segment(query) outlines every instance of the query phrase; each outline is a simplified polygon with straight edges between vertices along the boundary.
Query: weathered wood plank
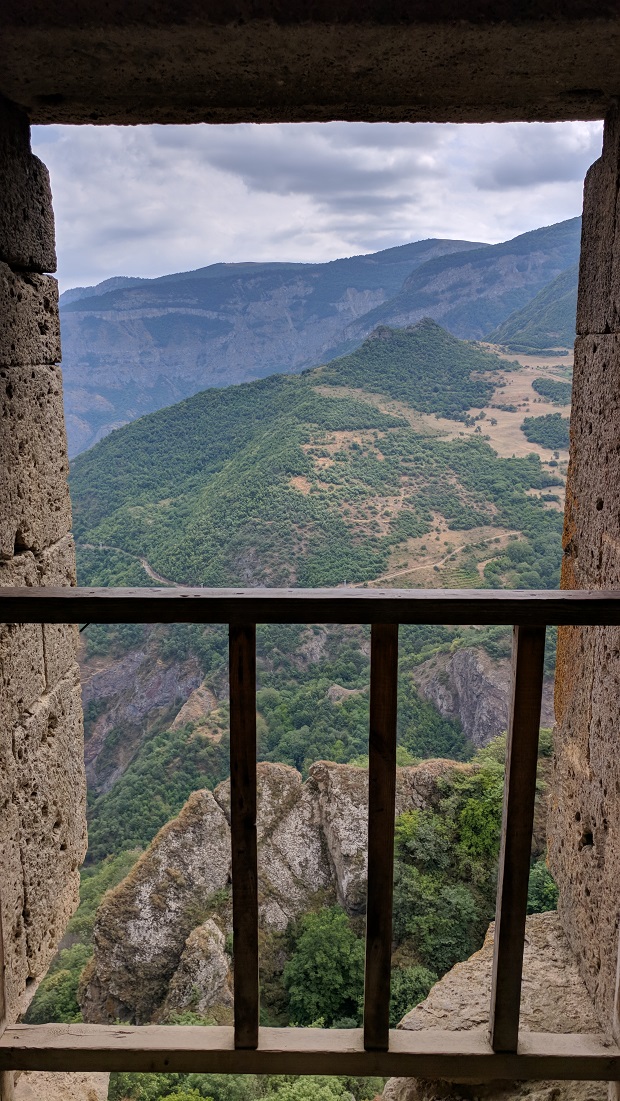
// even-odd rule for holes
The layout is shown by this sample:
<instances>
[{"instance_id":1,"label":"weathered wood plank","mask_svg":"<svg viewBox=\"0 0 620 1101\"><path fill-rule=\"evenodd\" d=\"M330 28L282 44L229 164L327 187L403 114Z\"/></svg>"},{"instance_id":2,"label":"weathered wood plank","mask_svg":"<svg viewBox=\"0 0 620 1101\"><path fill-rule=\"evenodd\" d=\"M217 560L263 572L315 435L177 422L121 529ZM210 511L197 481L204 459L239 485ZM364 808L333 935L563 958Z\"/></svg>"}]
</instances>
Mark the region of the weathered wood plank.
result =
<instances>
[{"instance_id":1,"label":"weathered wood plank","mask_svg":"<svg viewBox=\"0 0 620 1101\"><path fill-rule=\"evenodd\" d=\"M2 1072L0 1070L0 1101L14 1101L15 1096L14 1087L14 1074L12 1071Z\"/></svg>"},{"instance_id":2,"label":"weathered wood plank","mask_svg":"<svg viewBox=\"0 0 620 1101\"><path fill-rule=\"evenodd\" d=\"M235 1047L240 1048L255 1048L258 1042L259 1014L257 840L256 707L256 629L254 624L231 624L229 636L230 712L231 843L232 853Z\"/></svg>"},{"instance_id":3,"label":"weathered wood plank","mask_svg":"<svg viewBox=\"0 0 620 1101\"><path fill-rule=\"evenodd\" d=\"M387 1050L389 1041L390 974L391 966L394 839L398 655L398 624L373 624L371 636L369 755L368 857L364 1014L364 1045L367 1050Z\"/></svg>"},{"instance_id":4,"label":"weathered wood plank","mask_svg":"<svg viewBox=\"0 0 620 1101\"><path fill-rule=\"evenodd\" d=\"M260 1028L258 1049L235 1050L233 1029L221 1027L176 1026L19 1025L9 1027L0 1041L0 1071L8 1069L250 1073L263 1074L328 1074L348 1076L415 1076L427 1078L471 1078L480 1082L502 1079L519 1080L616 1080L620 1078L620 1050L591 1035L522 1034L518 1055L494 1053L486 1035L480 1029L466 1032L391 1030L389 1052L364 1051L362 1030Z\"/></svg>"},{"instance_id":5,"label":"weathered wood plank","mask_svg":"<svg viewBox=\"0 0 620 1101\"><path fill-rule=\"evenodd\" d=\"M514 627L513 645L511 703L507 738L505 786L497 896L491 1006L491 1042L495 1052L513 1052L517 1050L526 912L534 811L540 717L544 668L545 627Z\"/></svg>"},{"instance_id":6,"label":"weathered wood plank","mask_svg":"<svg viewBox=\"0 0 620 1101\"><path fill-rule=\"evenodd\" d=\"M227 623L416 623L553 625L620 625L620 591L565 591L338 589L166 589L10 588L0 588L0 622L71 623L178 622Z\"/></svg>"}]
</instances>

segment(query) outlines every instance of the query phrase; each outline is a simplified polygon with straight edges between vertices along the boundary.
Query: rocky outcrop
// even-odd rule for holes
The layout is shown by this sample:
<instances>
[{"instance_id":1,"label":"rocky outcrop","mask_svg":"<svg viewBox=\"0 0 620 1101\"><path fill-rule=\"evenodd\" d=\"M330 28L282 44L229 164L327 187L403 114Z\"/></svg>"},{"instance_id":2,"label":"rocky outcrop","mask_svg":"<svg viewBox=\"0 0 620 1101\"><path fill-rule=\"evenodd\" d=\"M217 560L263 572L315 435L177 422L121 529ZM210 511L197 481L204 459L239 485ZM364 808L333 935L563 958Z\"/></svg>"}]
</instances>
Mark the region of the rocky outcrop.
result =
<instances>
[{"instance_id":1,"label":"rocky outcrop","mask_svg":"<svg viewBox=\"0 0 620 1101\"><path fill-rule=\"evenodd\" d=\"M164 1003L157 1016L165 1021L174 1014L189 1011L202 1016L211 1013L219 1024L231 1023L233 1002L232 974L230 957L225 950L225 937L220 927L212 918L193 930L187 940L178 967L170 983Z\"/></svg>"},{"instance_id":2,"label":"rocky outcrop","mask_svg":"<svg viewBox=\"0 0 620 1101\"><path fill-rule=\"evenodd\" d=\"M229 896L222 891L230 881L230 786L228 780L211 792L194 792L177 818L163 828L127 878L102 901L94 933L95 954L83 977L80 999L86 1021L126 1021L142 1023L188 1009L221 1019L229 1008L230 975L224 940L231 927ZM259 763L258 772L259 911L261 927L266 932L285 930L290 921L310 908L319 891L322 901L337 900L352 914L364 912L365 899L368 780L365 769L321 762L313 765L305 784L297 771L283 764ZM471 766L440 759L397 770L397 812L431 806L438 800L438 781L454 770L469 770Z\"/></svg>"},{"instance_id":3,"label":"rocky outcrop","mask_svg":"<svg viewBox=\"0 0 620 1101\"><path fill-rule=\"evenodd\" d=\"M556 912L548 912L527 917L520 1027L525 1030L553 1033L601 1033L592 1004ZM432 989L427 999L405 1016L398 1027L415 1031L434 1029L487 1032L489 1020L494 925L492 923L482 948L466 961L457 964ZM463 1083L394 1078L389 1080L384 1091L385 1101L431 1101L481 1098L503 1101L526 1097L538 1101L606 1101L607 1084L590 1082L493 1082L484 1085L470 1081Z\"/></svg>"},{"instance_id":4,"label":"rocky outcrop","mask_svg":"<svg viewBox=\"0 0 620 1101\"><path fill-rule=\"evenodd\" d=\"M492 659L483 648L462 648L450 654L440 654L414 669L413 674L421 695L435 706L443 717L458 719L467 738L478 748L485 745L507 729L510 696L511 668L509 659ZM553 727L553 681L547 678L544 685L541 715L541 726Z\"/></svg>"},{"instance_id":5,"label":"rocky outcrop","mask_svg":"<svg viewBox=\"0 0 620 1101\"><path fill-rule=\"evenodd\" d=\"M200 791L192 795L177 818L164 827L124 881L106 896L100 908L94 934L95 956L84 975L80 998L85 1019L145 1023L163 1000L170 980L178 966L189 933L204 919L216 892L228 886L230 871L230 837L226 817L210 792Z\"/></svg>"}]
</instances>

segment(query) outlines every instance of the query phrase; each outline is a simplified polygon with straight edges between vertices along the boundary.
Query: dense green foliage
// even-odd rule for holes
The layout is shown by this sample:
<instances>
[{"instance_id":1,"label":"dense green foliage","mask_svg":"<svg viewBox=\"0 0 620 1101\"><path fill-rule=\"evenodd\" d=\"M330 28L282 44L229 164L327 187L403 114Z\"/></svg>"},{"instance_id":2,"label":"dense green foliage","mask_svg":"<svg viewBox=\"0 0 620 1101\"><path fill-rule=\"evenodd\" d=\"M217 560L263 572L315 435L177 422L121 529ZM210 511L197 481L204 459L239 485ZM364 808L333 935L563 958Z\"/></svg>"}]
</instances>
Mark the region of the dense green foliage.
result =
<instances>
[{"instance_id":1,"label":"dense green foliage","mask_svg":"<svg viewBox=\"0 0 620 1101\"><path fill-rule=\"evenodd\" d=\"M178 813L192 792L202 787L212 787L229 774L229 742L227 734L218 745L198 733L184 728L180 730L158 732L141 746L135 759L108 793L91 802L89 813L89 859L96 861L129 847L147 845L163 825ZM122 729L115 735L122 738Z\"/></svg>"},{"instance_id":2,"label":"dense green foliage","mask_svg":"<svg viewBox=\"0 0 620 1101\"><path fill-rule=\"evenodd\" d=\"M506 346L512 352L530 353L534 352L543 353L559 348L571 348L574 342L577 295L578 266L574 265L546 286L526 305L513 313L487 337L490 342Z\"/></svg>"},{"instance_id":3,"label":"dense green foliage","mask_svg":"<svg viewBox=\"0 0 620 1101\"><path fill-rule=\"evenodd\" d=\"M538 417L525 418L521 427L527 439L532 442L553 450L566 449L569 445L569 418L562 417L559 412Z\"/></svg>"},{"instance_id":4,"label":"dense green foliage","mask_svg":"<svg viewBox=\"0 0 620 1101\"><path fill-rule=\"evenodd\" d=\"M421 411L456 418L473 406L484 406L491 396L495 383L491 373L506 367L505 363L475 345L458 340L428 317L411 328L402 330L379 327L358 350L327 365L319 373L320 380L333 384L355 387L362 385L366 391L384 394L408 404Z\"/></svg>"},{"instance_id":5,"label":"dense green foliage","mask_svg":"<svg viewBox=\"0 0 620 1101\"><path fill-rule=\"evenodd\" d=\"M348 1078L332 1076L308 1076L301 1078L293 1076L270 1076L207 1074L157 1074L117 1073L112 1075L108 1095L109 1101L170 1101L170 1097L202 1101L209 1099L216 1101L370 1101L383 1088L383 1080L376 1078Z\"/></svg>"},{"instance_id":6,"label":"dense green foliage","mask_svg":"<svg viewBox=\"0 0 620 1101\"><path fill-rule=\"evenodd\" d=\"M320 1019L328 1027L337 1026L343 1019L359 1021L363 996L364 976L364 942L354 935L345 912L336 906L302 916L295 936L293 954L284 967L283 982L289 996L291 1023L301 1026L310 1026Z\"/></svg>"},{"instance_id":7,"label":"dense green foliage","mask_svg":"<svg viewBox=\"0 0 620 1101\"><path fill-rule=\"evenodd\" d=\"M394 908L394 931L398 957L443 974L457 961L465 958L479 947L494 910L503 796L505 736L476 753L471 772L455 772L443 784L444 792L435 810L415 810L402 815L397 819ZM532 867L528 904L529 913L555 908L558 891L543 860L536 860ZM542 732L540 752L543 760L550 751L550 732ZM544 786L540 781L539 798Z\"/></svg>"},{"instance_id":8,"label":"dense green foliage","mask_svg":"<svg viewBox=\"0 0 620 1101\"><path fill-rule=\"evenodd\" d=\"M553 380L548 378L541 377L533 380L532 387L536 392L549 401L559 405L570 405L572 388L572 383Z\"/></svg>"}]
</instances>

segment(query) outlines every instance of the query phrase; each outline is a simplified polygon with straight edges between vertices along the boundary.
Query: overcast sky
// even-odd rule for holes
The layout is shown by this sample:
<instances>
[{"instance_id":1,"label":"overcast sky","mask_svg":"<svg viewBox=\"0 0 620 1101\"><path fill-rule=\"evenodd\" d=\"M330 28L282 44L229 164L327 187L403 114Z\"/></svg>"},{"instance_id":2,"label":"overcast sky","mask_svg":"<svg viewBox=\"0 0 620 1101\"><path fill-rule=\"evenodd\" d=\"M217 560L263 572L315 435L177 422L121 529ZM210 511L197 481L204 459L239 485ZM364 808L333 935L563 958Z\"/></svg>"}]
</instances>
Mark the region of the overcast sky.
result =
<instances>
[{"instance_id":1,"label":"overcast sky","mask_svg":"<svg viewBox=\"0 0 620 1101\"><path fill-rule=\"evenodd\" d=\"M36 127L33 132L33 149L50 168L56 216L61 288L96 283L113 275L153 276L197 268L217 261L268 260L320 261L377 250L432 236L495 242L580 214L584 172L600 152L602 123L473 125L333 123L288 125L92 127Z\"/></svg>"}]
</instances>

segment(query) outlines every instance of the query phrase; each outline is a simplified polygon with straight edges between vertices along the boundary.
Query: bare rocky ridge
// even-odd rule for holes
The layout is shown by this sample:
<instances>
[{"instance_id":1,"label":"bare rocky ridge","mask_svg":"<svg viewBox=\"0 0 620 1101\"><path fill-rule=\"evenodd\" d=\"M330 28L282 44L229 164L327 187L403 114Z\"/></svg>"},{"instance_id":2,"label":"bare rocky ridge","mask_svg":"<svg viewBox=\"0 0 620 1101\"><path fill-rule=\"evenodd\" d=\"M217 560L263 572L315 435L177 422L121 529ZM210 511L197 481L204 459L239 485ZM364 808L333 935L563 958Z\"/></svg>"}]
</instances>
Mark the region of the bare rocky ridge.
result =
<instances>
[{"instance_id":1,"label":"bare rocky ridge","mask_svg":"<svg viewBox=\"0 0 620 1101\"><path fill-rule=\"evenodd\" d=\"M521 1029L549 1033L600 1033L600 1027L589 996L557 914L553 911L529 916L526 923L521 1019ZM398 1027L415 1031L435 1029L487 1032L489 1020L494 924L491 924L482 948L467 960L457 964L434 986L426 999L405 1016ZM606 1101L607 1085L601 1082L496 1082L484 1084L473 1082L443 1082L393 1077L387 1082L384 1092L385 1101L456 1101L483 1098L489 1101L511 1101L523 1098L539 1101Z\"/></svg>"},{"instance_id":2,"label":"bare rocky ridge","mask_svg":"<svg viewBox=\"0 0 620 1101\"><path fill-rule=\"evenodd\" d=\"M421 695L435 706L442 716L459 721L466 736L476 748L486 745L507 729L510 694L511 674L510 659L493 659L481 648L462 648L451 654L440 654L412 670ZM544 684L541 714L541 726L551 728L554 722L552 678L547 678Z\"/></svg>"},{"instance_id":3,"label":"bare rocky ridge","mask_svg":"<svg viewBox=\"0 0 620 1101\"><path fill-rule=\"evenodd\" d=\"M102 900L94 933L95 954L83 977L80 998L85 1021L145 1023L188 1008L224 1021L230 1013L230 973L224 938L230 930L230 884L229 781L220 784L214 792L194 792L177 818L161 830L128 877ZM281 764L258 764L259 897L262 930L284 930L290 921L309 909L318 892L323 901L338 901L352 914L362 912L366 877L367 771L353 766L317 762L304 783L298 771ZM397 812L432 806L438 799L438 780L456 769L469 770L471 766L444 760L433 760L397 770Z\"/></svg>"}]
</instances>

